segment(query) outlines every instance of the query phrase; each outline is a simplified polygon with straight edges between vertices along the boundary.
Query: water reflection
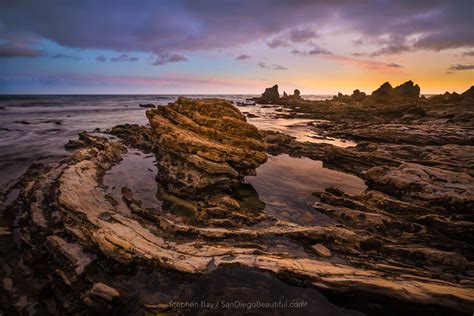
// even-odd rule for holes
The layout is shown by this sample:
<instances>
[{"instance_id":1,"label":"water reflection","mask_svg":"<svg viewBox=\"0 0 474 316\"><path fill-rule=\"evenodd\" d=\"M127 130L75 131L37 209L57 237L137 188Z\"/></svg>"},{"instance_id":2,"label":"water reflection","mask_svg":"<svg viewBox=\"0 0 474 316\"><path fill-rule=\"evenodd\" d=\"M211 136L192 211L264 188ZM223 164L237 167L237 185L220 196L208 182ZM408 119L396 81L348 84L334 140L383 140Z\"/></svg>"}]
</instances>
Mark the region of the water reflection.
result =
<instances>
[{"instance_id":1,"label":"water reflection","mask_svg":"<svg viewBox=\"0 0 474 316\"><path fill-rule=\"evenodd\" d=\"M118 203L116 206L118 211L128 215L129 211L122 198L122 188L129 188L132 194L132 199L140 202L140 207L144 209L153 209L160 212L162 208L162 202L156 198L157 186L156 178L157 170L155 164L155 159L154 155L148 155L136 149L130 149L122 158L120 162L112 167L106 174L103 179L103 184L107 187L106 192Z\"/></svg>"},{"instance_id":2,"label":"water reflection","mask_svg":"<svg viewBox=\"0 0 474 316\"><path fill-rule=\"evenodd\" d=\"M245 181L251 184L257 191L261 200L266 204L265 210L276 217L294 222L303 225L321 225L333 223L328 217L315 211L311 205L318 200L311 192L320 191L330 187L336 188L351 194L361 194L366 188L364 181L358 177L330 169L324 168L321 161L317 161L306 158L294 158L285 154L277 156L270 156L268 161L264 164L257 168L257 176L246 176Z\"/></svg>"}]
</instances>

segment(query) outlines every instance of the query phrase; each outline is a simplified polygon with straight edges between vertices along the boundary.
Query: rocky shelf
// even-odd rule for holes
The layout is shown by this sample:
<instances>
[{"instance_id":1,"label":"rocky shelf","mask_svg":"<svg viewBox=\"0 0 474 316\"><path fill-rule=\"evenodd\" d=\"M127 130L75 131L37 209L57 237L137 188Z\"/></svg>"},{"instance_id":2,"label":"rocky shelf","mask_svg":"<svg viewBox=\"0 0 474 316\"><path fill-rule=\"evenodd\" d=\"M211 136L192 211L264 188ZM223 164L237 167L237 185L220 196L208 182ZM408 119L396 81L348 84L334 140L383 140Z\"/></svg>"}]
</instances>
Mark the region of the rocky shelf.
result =
<instances>
[{"instance_id":1,"label":"rocky shelf","mask_svg":"<svg viewBox=\"0 0 474 316\"><path fill-rule=\"evenodd\" d=\"M175 103L147 111L150 126L120 125L110 130L108 135L82 133L72 156L54 165L35 165L5 194L3 205L12 218L13 236L17 246L4 249L9 255L2 258L4 305L22 313L29 309L47 313L120 312L178 312L168 303L173 293L166 285L170 278L180 287L192 288L192 280L228 268L239 267L267 273L287 283L319 290L339 305L371 314L387 312L429 312L470 313L474 308L474 226L472 214L474 198L472 130L459 120L455 131L447 132L453 124L445 124L434 132L429 126L439 113L439 105L426 105L429 121L418 122L411 130L424 131L418 140L419 147L402 140L415 136L405 134L392 141L397 133L385 125L384 132L374 132L371 140L354 147L340 148L325 144L302 143L283 133L257 130L231 103L217 99L196 100L179 98ZM349 194L333 187L312 193L318 198L312 210L330 217L335 223L322 226L296 224L276 218L267 212L256 191L244 181L244 177L255 174L255 169L267 161L267 154L278 155L283 153L322 161L326 167L358 176L366 181L367 189L361 194ZM112 195L104 180L113 167L121 163L131 148L156 157L156 197L162 204L158 207L146 207L138 194L126 186L120 189L122 201ZM322 117L320 107L310 112L308 103L306 114L321 118L340 117L330 130L335 135L349 115L344 110ZM386 86L377 95L402 95L412 98L417 89L410 85L392 91ZM160 285L152 290L144 288L144 273L159 274ZM302 103L299 91L287 98ZM355 126L353 132L363 136L362 130ZM364 298L365 304L358 303L357 297Z\"/></svg>"}]
</instances>

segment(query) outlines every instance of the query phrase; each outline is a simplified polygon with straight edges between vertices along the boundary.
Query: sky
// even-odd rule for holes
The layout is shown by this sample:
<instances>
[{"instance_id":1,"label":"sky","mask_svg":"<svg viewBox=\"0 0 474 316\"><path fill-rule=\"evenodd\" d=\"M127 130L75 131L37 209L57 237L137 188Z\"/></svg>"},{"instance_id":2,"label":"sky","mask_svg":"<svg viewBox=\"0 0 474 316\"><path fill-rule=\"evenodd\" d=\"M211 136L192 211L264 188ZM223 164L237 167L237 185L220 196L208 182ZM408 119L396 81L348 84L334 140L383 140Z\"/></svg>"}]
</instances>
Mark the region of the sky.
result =
<instances>
[{"instance_id":1,"label":"sky","mask_svg":"<svg viewBox=\"0 0 474 316\"><path fill-rule=\"evenodd\" d=\"M424 94L452 91L463 92L474 84L474 0L436 1L396 1L382 0L372 1L240 0L151 1L141 0L120 1L0 0L0 94L256 94L277 83L281 93L299 89L302 94L320 94L351 93L355 88L369 93L388 80L394 86L409 80L419 84Z\"/></svg>"}]
</instances>

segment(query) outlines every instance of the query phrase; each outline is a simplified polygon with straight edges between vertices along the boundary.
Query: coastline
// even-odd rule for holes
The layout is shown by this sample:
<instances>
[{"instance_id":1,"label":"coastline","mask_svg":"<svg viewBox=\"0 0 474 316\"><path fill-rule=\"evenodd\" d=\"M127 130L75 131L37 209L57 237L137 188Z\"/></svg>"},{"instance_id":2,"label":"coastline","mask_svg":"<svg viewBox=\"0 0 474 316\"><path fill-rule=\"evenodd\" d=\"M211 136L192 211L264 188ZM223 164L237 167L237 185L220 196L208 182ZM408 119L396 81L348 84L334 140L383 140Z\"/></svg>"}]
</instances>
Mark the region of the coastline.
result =
<instances>
[{"instance_id":1,"label":"coastline","mask_svg":"<svg viewBox=\"0 0 474 316\"><path fill-rule=\"evenodd\" d=\"M427 314L441 310L452 313L469 312L474 305L473 235L472 208L474 204L473 172L473 88L459 96L420 97L413 82L402 88L380 89L370 95L337 96L328 101L307 101L298 93L281 98L275 86L255 100L260 106L244 105L235 107L226 101L181 99L169 105L146 111L150 124L120 125L93 133L82 133L70 156L53 165L33 165L18 183L2 194L3 213L10 216L9 227L1 238L18 238L19 250L3 247L12 257L2 261L4 268L19 258L48 262L36 268L24 266L37 286L26 292L27 307L45 287L61 293L64 310L78 311L86 306L97 311L110 311L138 300L135 311L177 311L164 299L170 297L156 289L142 296L140 282L132 280L150 269L190 279L229 267L242 267L269 274L288 284L296 284L321 291L332 303L350 310L338 313L418 312ZM259 197L264 193L244 182L245 176L259 176L258 166L268 166L267 154L278 157L286 153L297 166L304 159L322 162L322 167L361 179L367 187L352 193L330 181L312 192L311 214L322 214L331 219L326 225L317 224L304 217L306 213L279 217L268 212ZM123 189L114 197L109 195L104 180L115 165L119 167L130 147L156 159L157 198L164 203L159 208L142 206L140 191ZM310 121L271 131L259 130L251 122L262 122L262 115L269 115L270 119L306 119ZM15 271L4 271L12 282L6 295L13 295L24 287ZM302 127L313 132L313 142L301 142L300 134L287 135L281 132ZM276 166L268 174L291 172L290 168ZM351 141L350 146L333 146L335 140ZM55 276L53 282L42 279L48 273ZM294 197L303 194L295 188ZM122 211L116 205L126 203Z\"/></svg>"}]
</instances>

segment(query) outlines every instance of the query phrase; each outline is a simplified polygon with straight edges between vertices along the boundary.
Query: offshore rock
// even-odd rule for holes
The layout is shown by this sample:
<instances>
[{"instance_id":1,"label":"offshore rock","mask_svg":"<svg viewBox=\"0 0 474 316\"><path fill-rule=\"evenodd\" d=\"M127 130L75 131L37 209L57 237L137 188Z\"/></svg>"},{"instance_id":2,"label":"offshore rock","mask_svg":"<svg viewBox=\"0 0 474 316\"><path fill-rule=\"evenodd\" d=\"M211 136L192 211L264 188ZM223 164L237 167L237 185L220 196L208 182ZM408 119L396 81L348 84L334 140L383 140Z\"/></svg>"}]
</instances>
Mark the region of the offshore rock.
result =
<instances>
[{"instance_id":1,"label":"offshore rock","mask_svg":"<svg viewBox=\"0 0 474 316\"><path fill-rule=\"evenodd\" d=\"M273 103L278 104L280 98L278 90L278 85L274 85L274 86L270 88L266 88L263 94L258 98L256 100L257 103L265 103L263 104L269 103Z\"/></svg>"},{"instance_id":2,"label":"offshore rock","mask_svg":"<svg viewBox=\"0 0 474 316\"><path fill-rule=\"evenodd\" d=\"M396 96L408 98L418 98L420 94L420 88L418 85L414 85L414 84L411 80L404 83L399 86L395 87L393 92Z\"/></svg>"},{"instance_id":3,"label":"offshore rock","mask_svg":"<svg viewBox=\"0 0 474 316\"><path fill-rule=\"evenodd\" d=\"M152 138L158 163L158 181L166 184L166 190L176 195L185 197L201 195L205 193L229 190L235 189L242 181L243 177L255 173L255 168L266 161L267 157L261 137L256 127L246 122L245 116L237 109L225 100L211 99L192 100L185 98L179 98L175 103L146 112L150 122L152 133Z\"/></svg>"},{"instance_id":4,"label":"offshore rock","mask_svg":"<svg viewBox=\"0 0 474 316\"><path fill-rule=\"evenodd\" d=\"M393 89L389 82L386 82L383 84L376 90L372 92L372 97L379 99L398 99L402 98L407 99L415 99L419 98L420 92L420 86L416 85L410 80L394 88Z\"/></svg>"}]
</instances>

